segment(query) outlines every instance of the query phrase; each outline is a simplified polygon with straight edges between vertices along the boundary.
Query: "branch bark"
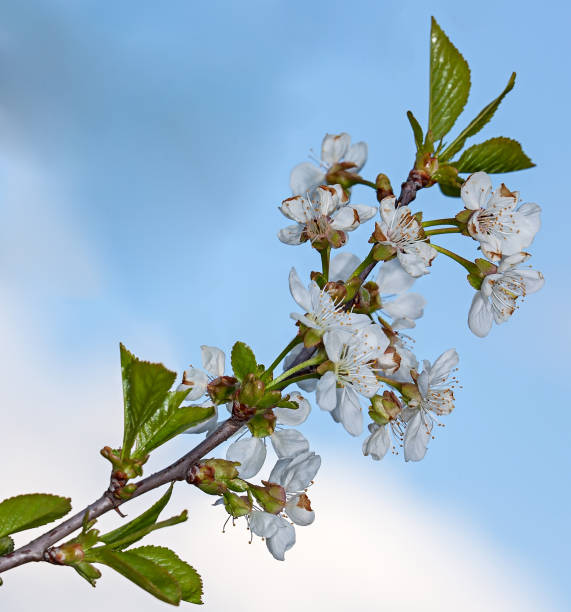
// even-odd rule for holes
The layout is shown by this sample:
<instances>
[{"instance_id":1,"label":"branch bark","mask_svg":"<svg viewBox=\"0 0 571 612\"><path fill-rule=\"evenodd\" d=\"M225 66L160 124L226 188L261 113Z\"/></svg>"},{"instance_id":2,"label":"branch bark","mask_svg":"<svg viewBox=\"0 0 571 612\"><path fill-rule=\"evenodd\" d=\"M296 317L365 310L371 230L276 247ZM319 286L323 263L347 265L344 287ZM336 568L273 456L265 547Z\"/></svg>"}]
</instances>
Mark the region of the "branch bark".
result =
<instances>
[{"instance_id":1,"label":"branch bark","mask_svg":"<svg viewBox=\"0 0 571 612\"><path fill-rule=\"evenodd\" d=\"M59 541L82 527L86 512L88 512L88 519L92 520L125 503L129 500L113 499L105 492L99 499L46 533L11 553L0 557L0 573L29 562L45 560L44 555L47 549ZM216 430L185 455L169 466L135 483L137 488L130 499L132 499L170 482L185 480L191 467L207 453L228 439L245 424L245 420L232 417L220 425Z\"/></svg>"},{"instance_id":2,"label":"branch bark","mask_svg":"<svg viewBox=\"0 0 571 612\"><path fill-rule=\"evenodd\" d=\"M417 191L429 185L431 180L429 175L424 171L413 168L409 174L406 181L401 184L401 192L398 199L397 198L396 206L406 206L416 198Z\"/></svg>"}]
</instances>

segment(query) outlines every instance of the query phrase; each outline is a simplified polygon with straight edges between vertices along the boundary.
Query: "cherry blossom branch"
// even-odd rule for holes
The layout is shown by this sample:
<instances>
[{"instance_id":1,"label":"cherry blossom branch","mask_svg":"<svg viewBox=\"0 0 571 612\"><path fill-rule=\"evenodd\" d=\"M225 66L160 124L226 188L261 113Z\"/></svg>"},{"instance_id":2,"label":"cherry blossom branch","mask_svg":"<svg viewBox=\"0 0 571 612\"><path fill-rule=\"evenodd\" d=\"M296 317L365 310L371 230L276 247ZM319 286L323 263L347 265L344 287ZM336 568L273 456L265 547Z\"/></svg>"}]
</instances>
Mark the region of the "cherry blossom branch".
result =
<instances>
[{"instance_id":1,"label":"cherry blossom branch","mask_svg":"<svg viewBox=\"0 0 571 612\"><path fill-rule=\"evenodd\" d=\"M406 181L401 184L401 192L398 199L397 198L396 206L406 206L416 198L416 192L421 189L428 186L430 183L430 177L426 172L413 168L409 174Z\"/></svg>"},{"instance_id":2,"label":"cherry blossom branch","mask_svg":"<svg viewBox=\"0 0 571 612\"><path fill-rule=\"evenodd\" d=\"M47 561L45 553L54 544L81 528L87 515L87 520L93 520L129 501L113 498L107 490L101 497L74 515L46 533L9 554L0 557L0 573L30 562ZM212 433L190 451L172 464L157 472L135 483L137 488L129 499L135 498L170 482L186 480L190 470L194 464L206 454L227 440L247 422L234 416L224 422Z\"/></svg>"}]
</instances>

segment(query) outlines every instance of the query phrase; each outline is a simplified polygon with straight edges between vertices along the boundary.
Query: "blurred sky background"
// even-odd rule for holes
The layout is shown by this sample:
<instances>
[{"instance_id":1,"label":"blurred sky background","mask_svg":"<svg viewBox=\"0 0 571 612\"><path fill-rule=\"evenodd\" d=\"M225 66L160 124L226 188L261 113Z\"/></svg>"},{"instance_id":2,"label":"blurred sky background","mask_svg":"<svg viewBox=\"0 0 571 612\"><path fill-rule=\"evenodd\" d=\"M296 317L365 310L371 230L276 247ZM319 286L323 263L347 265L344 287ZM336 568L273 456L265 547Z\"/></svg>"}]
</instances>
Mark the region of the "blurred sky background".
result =
<instances>
[{"instance_id":1,"label":"blurred sky background","mask_svg":"<svg viewBox=\"0 0 571 612\"><path fill-rule=\"evenodd\" d=\"M472 93L460 127L503 89L512 70L518 71L516 87L474 143L496 135L519 139L538 168L493 178L543 206L543 228L532 246L531 264L546 275L545 289L529 298L512 319L482 340L470 334L465 321L473 293L460 267L439 255L429 276L415 284L429 302L414 335L418 357L433 359L448 347L456 347L461 357L456 408L419 464L388 455L380 464L362 456L361 444L316 408L302 429L324 461L311 497L318 518L310 528L297 528L298 542L280 565L257 540L250 547L243 523L222 537L223 511L208 507L213 499L178 485L171 514L188 506L191 520L156 542L167 541L205 577L205 610L247 610L264 609L264 597L271 597L273 610L530 610L568 610L571 603L569 576L570 439L567 361L570 345L568 255L569 73L569 7L563 2L522 3L480 1L476 7L449 0L427 3L254 1L235 2L23 1L0 4L0 276L2 436L0 497L39 490L71 495L78 510L104 489L108 468L97 452L103 445L119 445L122 414L118 343L122 341L138 355L181 371L190 363L199 365L201 343L228 349L236 339L247 341L267 364L289 340L294 329L288 313L297 309L288 292L287 275L292 264L305 276L319 264L310 247L289 247L278 242L275 232L288 223L276 208L289 193L289 171L320 145L323 134L345 131L370 145L364 177L386 172L397 187L413 164L413 140L405 114L409 108L426 124L430 14L434 15L472 67ZM5 576L0 606L10 612L37 608L91 611L127 602L140 611L167 607L107 570L95 591L65 569L24 566ZM442 197L437 187L421 192L414 205L429 219L454 215L461 201ZM194 440L182 435L151 460L149 470L179 457ZM348 249L364 256L371 227L351 234ZM476 244L451 236L438 242L474 258ZM374 192L357 186L351 200L374 205ZM137 504L124 508L133 517Z\"/></svg>"}]
</instances>

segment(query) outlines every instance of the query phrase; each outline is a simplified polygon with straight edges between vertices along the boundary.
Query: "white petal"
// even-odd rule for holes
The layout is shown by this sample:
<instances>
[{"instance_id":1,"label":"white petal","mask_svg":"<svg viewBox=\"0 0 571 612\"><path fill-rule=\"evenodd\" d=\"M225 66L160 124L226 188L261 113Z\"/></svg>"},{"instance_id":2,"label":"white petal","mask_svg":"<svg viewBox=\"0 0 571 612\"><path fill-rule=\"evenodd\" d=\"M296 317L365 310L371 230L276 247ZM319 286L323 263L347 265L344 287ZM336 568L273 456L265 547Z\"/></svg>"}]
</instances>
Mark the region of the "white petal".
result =
<instances>
[{"instance_id":1,"label":"white petal","mask_svg":"<svg viewBox=\"0 0 571 612\"><path fill-rule=\"evenodd\" d=\"M309 162L302 162L294 167L291 172L290 179L290 187L293 195L304 195L325 182L325 174L322 169Z\"/></svg>"},{"instance_id":2,"label":"white petal","mask_svg":"<svg viewBox=\"0 0 571 612\"><path fill-rule=\"evenodd\" d=\"M346 133L342 133L337 135L326 134L322 142L322 147L321 158L327 165L333 165L343 158L347 152L350 144L350 135Z\"/></svg>"},{"instance_id":3,"label":"white petal","mask_svg":"<svg viewBox=\"0 0 571 612\"><path fill-rule=\"evenodd\" d=\"M213 377L219 377L223 375L225 363L225 354L220 348L205 345L201 345L201 351L202 361L204 369Z\"/></svg>"},{"instance_id":4,"label":"white petal","mask_svg":"<svg viewBox=\"0 0 571 612\"><path fill-rule=\"evenodd\" d=\"M349 205L342 208L336 215L330 226L334 229L345 231L350 231L357 228L360 222L358 212Z\"/></svg>"},{"instance_id":5,"label":"white petal","mask_svg":"<svg viewBox=\"0 0 571 612\"><path fill-rule=\"evenodd\" d=\"M306 526L314 522L315 516L315 512L312 510L307 510L304 506L303 499L301 504L299 505L300 495L296 495L285 505L285 511L291 520L298 525L302 526Z\"/></svg>"},{"instance_id":6,"label":"white petal","mask_svg":"<svg viewBox=\"0 0 571 612\"><path fill-rule=\"evenodd\" d=\"M316 389L316 401L322 410L330 411L334 410L337 404L336 391L336 377L333 371L328 371L318 381Z\"/></svg>"},{"instance_id":7,"label":"white petal","mask_svg":"<svg viewBox=\"0 0 571 612\"><path fill-rule=\"evenodd\" d=\"M422 414L419 409L409 422L408 422L403 444L405 461L419 461L425 456L429 439L431 435L429 425L422 418Z\"/></svg>"},{"instance_id":8,"label":"white petal","mask_svg":"<svg viewBox=\"0 0 571 612\"><path fill-rule=\"evenodd\" d=\"M285 429L276 431L270 436L270 440L278 458L292 457L301 453L309 450L309 443L305 437L298 431L294 429Z\"/></svg>"},{"instance_id":9,"label":"white petal","mask_svg":"<svg viewBox=\"0 0 571 612\"><path fill-rule=\"evenodd\" d=\"M284 200L279 208L283 215L289 219L297 222L303 225L310 221L313 217L313 209L309 201L303 196L294 196L296 197L291 197Z\"/></svg>"},{"instance_id":10,"label":"white petal","mask_svg":"<svg viewBox=\"0 0 571 612\"><path fill-rule=\"evenodd\" d=\"M437 358L432 366L431 366L429 374L429 380L431 385L435 385L447 379L452 369L458 365L459 361L459 357L457 351L454 349L448 349Z\"/></svg>"},{"instance_id":11,"label":"white petal","mask_svg":"<svg viewBox=\"0 0 571 612\"><path fill-rule=\"evenodd\" d=\"M282 243L290 245L298 245L302 243L301 236L304 229L304 226L300 224L291 225L281 229L277 234L278 238Z\"/></svg>"},{"instance_id":12,"label":"white petal","mask_svg":"<svg viewBox=\"0 0 571 612\"><path fill-rule=\"evenodd\" d=\"M358 436L362 433L363 425L363 418L361 406L356 392L347 385L343 390L339 404L339 414L341 422L348 433L354 436Z\"/></svg>"},{"instance_id":13,"label":"white petal","mask_svg":"<svg viewBox=\"0 0 571 612\"><path fill-rule=\"evenodd\" d=\"M257 474L260 470L264 462L266 455L266 447L262 439L254 437L245 437L235 442L228 447L226 455L226 459L230 461L239 461L241 466L237 466L238 471L241 478L249 478Z\"/></svg>"},{"instance_id":14,"label":"white petal","mask_svg":"<svg viewBox=\"0 0 571 612\"><path fill-rule=\"evenodd\" d=\"M526 294L530 294L535 292L542 288L545 282L544 277L542 273L536 270L524 270L526 269L518 271L519 275L525 283L526 287Z\"/></svg>"},{"instance_id":15,"label":"white petal","mask_svg":"<svg viewBox=\"0 0 571 612\"><path fill-rule=\"evenodd\" d=\"M491 305L488 299L482 295L482 291L478 291L473 298L468 317L468 325L471 331L478 337L485 337L491 329L493 322L493 318Z\"/></svg>"},{"instance_id":16,"label":"white petal","mask_svg":"<svg viewBox=\"0 0 571 612\"><path fill-rule=\"evenodd\" d=\"M393 219L396 213L395 205L396 203L396 196L388 196L383 198L380 204L380 211L381 217L384 222L388 227L392 227Z\"/></svg>"},{"instance_id":17,"label":"white petal","mask_svg":"<svg viewBox=\"0 0 571 612\"><path fill-rule=\"evenodd\" d=\"M390 446L390 438L387 426L381 426L375 423L369 425L370 436L365 439L362 449L365 456L370 455L373 460L377 461L382 459L386 454Z\"/></svg>"},{"instance_id":18,"label":"white petal","mask_svg":"<svg viewBox=\"0 0 571 612\"><path fill-rule=\"evenodd\" d=\"M289 426L296 426L302 424L307 418L311 410L311 406L308 400L303 397L299 392L293 392L289 394L290 396L290 400L298 404L298 409L283 408L277 407L272 410L277 418L277 423Z\"/></svg>"},{"instance_id":19,"label":"white petal","mask_svg":"<svg viewBox=\"0 0 571 612\"><path fill-rule=\"evenodd\" d=\"M344 157L344 161L356 163L356 167L349 170L352 172L358 173L367 161L368 153L368 148L366 142L361 141L352 145L347 152Z\"/></svg>"},{"instance_id":20,"label":"white petal","mask_svg":"<svg viewBox=\"0 0 571 612\"><path fill-rule=\"evenodd\" d=\"M266 539L266 544L269 551L276 560L285 560L285 552L292 548L295 543L296 539L295 529L288 521L281 517L276 517L279 519L278 530L274 535Z\"/></svg>"},{"instance_id":21,"label":"white petal","mask_svg":"<svg viewBox=\"0 0 571 612\"><path fill-rule=\"evenodd\" d=\"M176 390L181 390L184 388L190 388L191 390L187 395L184 401L194 401L196 400L206 393L208 382L208 377L203 371L193 367L191 367L183 373L183 384Z\"/></svg>"},{"instance_id":22,"label":"white petal","mask_svg":"<svg viewBox=\"0 0 571 612\"><path fill-rule=\"evenodd\" d=\"M354 270L360 265L361 261L359 257L349 252L344 251L335 255L330 261L329 274L329 281L346 281Z\"/></svg>"},{"instance_id":23,"label":"white petal","mask_svg":"<svg viewBox=\"0 0 571 612\"><path fill-rule=\"evenodd\" d=\"M320 186L315 191L314 199L317 203L315 206L319 212L320 215L327 216L332 215L339 206L339 197L336 189L330 186Z\"/></svg>"},{"instance_id":24,"label":"white petal","mask_svg":"<svg viewBox=\"0 0 571 612\"><path fill-rule=\"evenodd\" d=\"M492 190L492 184L488 175L484 172L476 172L468 177L468 178L461 187L461 197L466 208L472 210L476 210L483 207L486 203Z\"/></svg>"},{"instance_id":25,"label":"white petal","mask_svg":"<svg viewBox=\"0 0 571 612\"><path fill-rule=\"evenodd\" d=\"M369 220L376 216L378 210L377 207L359 204L351 204L350 206L355 210L356 210L359 215L360 223L364 223Z\"/></svg>"},{"instance_id":26,"label":"white petal","mask_svg":"<svg viewBox=\"0 0 571 612\"><path fill-rule=\"evenodd\" d=\"M291 294L296 303L302 308L304 312L312 312L312 306L309 292L300 279L295 269L292 266L289 276L289 286Z\"/></svg>"},{"instance_id":27,"label":"white petal","mask_svg":"<svg viewBox=\"0 0 571 612\"><path fill-rule=\"evenodd\" d=\"M398 259L399 258L395 258L383 263L376 280L381 294L398 294L403 293L409 289L414 283L416 279L405 271Z\"/></svg>"},{"instance_id":28,"label":"white petal","mask_svg":"<svg viewBox=\"0 0 571 612\"><path fill-rule=\"evenodd\" d=\"M530 254L522 251L506 257L502 259L501 263L498 267L498 273L502 273L507 271L526 261L530 258ZM489 276L485 278L491 278Z\"/></svg>"},{"instance_id":29,"label":"white petal","mask_svg":"<svg viewBox=\"0 0 571 612\"><path fill-rule=\"evenodd\" d=\"M324 336L323 340L326 352L329 359L334 362L338 362L340 358L341 352L343 345L350 341L352 334L344 331L335 329L326 333Z\"/></svg>"},{"instance_id":30,"label":"white petal","mask_svg":"<svg viewBox=\"0 0 571 612\"><path fill-rule=\"evenodd\" d=\"M283 471L280 483L286 490L286 492L291 493L302 491L307 488L319 470L321 463L321 457L313 452L305 452L287 460L288 464ZM270 474L270 481L277 482L272 480Z\"/></svg>"},{"instance_id":31,"label":"white petal","mask_svg":"<svg viewBox=\"0 0 571 612\"><path fill-rule=\"evenodd\" d=\"M250 530L256 535L267 538L271 537L277 533L280 524L279 517L268 512L253 510L250 516Z\"/></svg>"},{"instance_id":32,"label":"white petal","mask_svg":"<svg viewBox=\"0 0 571 612\"><path fill-rule=\"evenodd\" d=\"M426 301L422 295L415 293L407 293L409 294L402 295L391 301L382 303L382 310L394 319L402 318L413 319L419 319L423 314Z\"/></svg>"}]
</instances>

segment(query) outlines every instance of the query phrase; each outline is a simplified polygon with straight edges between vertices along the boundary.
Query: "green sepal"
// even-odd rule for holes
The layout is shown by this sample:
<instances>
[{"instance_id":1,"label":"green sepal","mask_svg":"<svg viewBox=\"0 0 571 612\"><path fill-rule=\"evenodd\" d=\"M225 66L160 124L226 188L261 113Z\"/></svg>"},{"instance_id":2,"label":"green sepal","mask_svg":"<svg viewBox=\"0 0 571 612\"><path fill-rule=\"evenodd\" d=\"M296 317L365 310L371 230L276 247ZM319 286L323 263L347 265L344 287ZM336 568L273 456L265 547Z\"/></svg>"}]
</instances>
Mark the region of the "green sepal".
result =
<instances>
[{"instance_id":1,"label":"green sepal","mask_svg":"<svg viewBox=\"0 0 571 612\"><path fill-rule=\"evenodd\" d=\"M417 120L414 116L410 109L407 113L407 117L411 126L413 133L417 151L423 147L423 132L422 128Z\"/></svg>"},{"instance_id":2,"label":"green sepal","mask_svg":"<svg viewBox=\"0 0 571 612\"><path fill-rule=\"evenodd\" d=\"M231 491L238 492L244 492L248 490L249 486L247 482L239 478L235 478L227 481L227 486Z\"/></svg>"},{"instance_id":3,"label":"green sepal","mask_svg":"<svg viewBox=\"0 0 571 612\"><path fill-rule=\"evenodd\" d=\"M188 429L209 419L214 415L216 409L212 406L201 406L197 405L179 406L190 390L169 392L166 404L142 427L137 436L136 449L132 456L137 457L145 457L152 451Z\"/></svg>"},{"instance_id":4,"label":"green sepal","mask_svg":"<svg viewBox=\"0 0 571 612\"><path fill-rule=\"evenodd\" d=\"M171 484L164 495L150 508L140 515L126 524L110 532L99 537L99 540L108 546L114 549L121 549L130 545L139 540L149 533L154 530L183 522L187 519L187 515L185 511L179 515L160 523L156 522L160 514L168 503L171 497L174 484Z\"/></svg>"},{"instance_id":5,"label":"green sepal","mask_svg":"<svg viewBox=\"0 0 571 612\"><path fill-rule=\"evenodd\" d=\"M252 511L253 504L248 496L239 496L228 492L223 495L225 509L232 517L237 518L247 515Z\"/></svg>"},{"instance_id":6,"label":"green sepal","mask_svg":"<svg viewBox=\"0 0 571 612\"><path fill-rule=\"evenodd\" d=\"M14 540L8 535L0 537L0 556L5 555L11 553L14 549Z\"/></svg>"},{"instance_id":7,"label":"green sepal","mask_svg":"<svg viewBox=\"0 0 571 612\"><path fill-rule=\"evenodd\" d=\"M269 436L274 433L277 419L273 412L271 410L267 410L261 414L257 414L248 421L247 426L254 437L263 438Z\"/></svg>"},{"instance_id":8,"label":"green sepal","mask_svg":"<svg viewBox=\"0 0 571 612\"><path fill-rule=\"evenodd\" d=\"M478 291L481 289L483 278L477 275L472 273L468 273L467 276L468 283L475 289Z\"/></svg>"},{"instance_id":9,"label":"green sepal","mask_svg":"<svg viewBox=\"0 0 571 612\"><path fill-rule=\"evenodd\" d=\"M106 547L91 550L90 561L106 565L119 573L160 600L173 605L178 605L182 598L182 589L177 579L159 564L137 553L138 548L133 551L115 551Z\"/></svg>"},{"instance_id":10,"label":"green sepal","mask_svg":"<svg viewBox=\"0 0 571 612\"><path fill-rule=\"evenodd\" d=\"M243 381L249 373L256 375L258 370L256 359L252 350L246 343L238 341L234 345L231 352L231 363L234 374L238 380Z\"/></svg>"},{"instance_id":11,"label":"green sepal","mask_svg":"<svg viewBox=\"0 0 571 612\"><path fill-rule=\"evenodd\" d=\"M272 408L277 405L281 399L281 392L276 390L269 390L271 391L266 391L262 399L257 402L256 407L261 408Z\"/></svg>"},{"instance_id":12,"label":"green sepal","mask_svg":"<svg viewBox=\"0 0 571 612\"><path fill-rule=\"evenodd\" d=\"M124 401L124 434L122 448L122 458L130 457L131 451L136 438L143 427L164 405L167 401L169 392L176 378L176 374L166 368L163 364L141 361L120 344L122 378Z\"/></svg>"},{"instance_id":13,"label":"green sepal","mask_svg":"<svg viewBox=\"0 0 571 612\"><path fill-rule=\"evenodd\" d=\"M281 401L276 404L276 407L281 408L293 409L294 410L299 409L299 405L298 403L291 400L286 399L282 399Z\"/></svg>"},{"instance_id":14,"label":"green sepal","mask_svg":"<svg viewBox=\"0 0 571 612\"><path fill-rule=\"evenodd\" d=\"M158 565L177 581L181 590L181 601L198 604L202 604L203 585L201 577L195 569L187 563L179 558L173 551L165 547L151 546L144 546L130 551Z\"/></svg>"},{"instance_id":15,"label":"green sepal","mask_svg":"<svg viewBox=\"0 0 571 612\"><path fill-rule=\"evenodd\" d=\"M304 335L303 342L305 347L309 348L313 347L317 345L321 342L324 331L313 328L308 328Z\"/></svg>"},{"instance_id":16,"label":"green sepal","mask_svg":"<svg viewBox=\"0 0 571 612\"><path fill-rule=\"evenodd\" d=\"M430 72L430 88L429 129L435 142L439 140L448 133L461 113L468 99L470 88L470 70L468 64L440 27L433 17L431 23Z\"/></svg>"},{"instance_id":17,"label":"green sepal","mask_svg":"<svg viewBox=\"0 0 571 612\"><path fill-rule=\"evenodd\" d=\"M516 73L513 72L506 86L500 95L486 106L480 112L456 138L439 156L439 160L448 160L463 148L466 139L478 133L492 118L503 99L513 88L515 83Z\"/></svg>"},{"instance_id":18,"label":"green sepal","mask_svg":"<svg viewBox=\"0 0 571 612\"><path fill-rule=\"evenodd\" d=\"M274 514L278 514L285 506L287 501L285 489L281 485L274 483L262 481L263 486L260 486L251 484L249 490L254 497L265 511Z\"/></svg>"},{"instance_id":19,"label":"green sepal","mask_svg":"<svg viewBox=\"0 0 571 612\"><path fill-rule=\"evenodd\" d=\"M462 173L473 173L479 171L491 173L500 173L516 171L533 167L535 165L522 149L520 143L515 140L504 137L497 137L472 146L465 150L459 159L451 163Z\"/></svg>"},{"instance_id":20,"label":"green sepal","mask_svg":"<svg viewBox=\"0 0 571 612\"><path fill-rule=\"evenodd\" d=\"M88 562L84 561L81 561L70 565L77 573L94 587L96 586L96 580L101 577L101 573L98 569Z\"/></svg>"},{"instance_id":21,"label":"green sepal","mask_svg":"<svg viewBox=\"0 0 571 612\"><path fill-rule=\"evenodd\" d=\"M460 187L455 186L441 183L439 183L439 187L443 195L448 197L452 197L459 198L461 194Z\"/></svg>"},{"instance_id":22,"label":"green sepal","mask_svg":"<svg viewBox=\"0 0 571 612\"><path fill-rule=\"evenodd\" d=\"M47 524L64 516L71 510L71 499L49 494L41 494L35 493L21 495L9 498L0 502L0 537Z\"/></svg>"},{"instance_id":23,"label":"green sepal","mask_svg":"<svg viewBox=\"0 0 571 612\"><path fill-rule=\"evenodd\" d=\"M454 190L459 192L461 186L464 181L458 175L458 170L454 166L447 164L440 164L437 171L432 177L438 184L447 186Z\"/></svg>"}]
</instances>

